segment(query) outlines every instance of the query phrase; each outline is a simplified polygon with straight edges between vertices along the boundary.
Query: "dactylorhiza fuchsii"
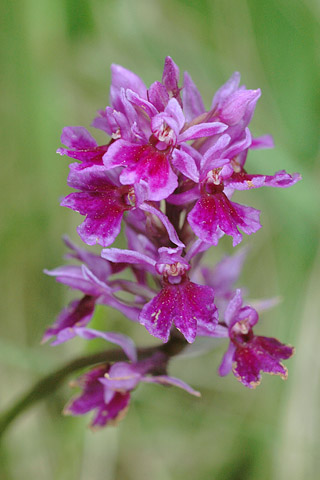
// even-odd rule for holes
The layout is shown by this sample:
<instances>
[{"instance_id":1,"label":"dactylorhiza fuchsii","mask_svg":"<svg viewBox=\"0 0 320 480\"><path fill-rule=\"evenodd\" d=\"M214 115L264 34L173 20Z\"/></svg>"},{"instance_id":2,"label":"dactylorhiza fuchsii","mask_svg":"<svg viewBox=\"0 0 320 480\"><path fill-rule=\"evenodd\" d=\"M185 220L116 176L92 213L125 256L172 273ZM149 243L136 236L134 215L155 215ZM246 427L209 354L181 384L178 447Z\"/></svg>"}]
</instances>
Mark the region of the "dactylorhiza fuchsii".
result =
<instances>
[{"instance_id":1,"label":"dactylorhiza fuchsii","mask_svg":"<svg viewBox=\"0 0 320 480\"><path fill-rule=\"evenodd\" d=\"M261 228L259 211L253 207L233 202L232 197L235 190L248 190L265 186L285 188L293 186L302 177L281 170L272 175L248 173L246 161L250 150L274 147L270 135L253 138L249 126L261 91L240 86L240 76L237 72L215 93L210 107L206 110L199 91L186 71L181 85L178 66L167 56L161 81L155 81L148 89L137 75L121 66L111 65L110 105L99 111L91 126L102 131L107 135L104 144L100 146L88 130L81 126L63 128L59 153L77 161L70 164L68 185L76 190L65 197L60 203L86 217L77 229L80 238L88 246L99 244L103 248L100 256L65 239L69 258L77 261L46 272L59 282L81 292L81 296L70 303L45 332L43 341L51 340L54 346L78 336L88 340L99 337L120 347L127 361L96 365L74 382L83 390L66 407L65 412L75 416L94 411L92 427L101 427L120 420L127 410L132 392L142 382L177 386L196 396L201 394L181 380L168 376L167 370L172 351L163 344L186 346L198 337L226 339L226 351L218 371L222 377L232 371L237 379L246 387L253 388L261 382L261 371L287 378L287 371L280 361L293 355L293 347L284 345L274 338L256 336L252 331L259 319L258 311L243 300L245 289L235 288L246 254L243 248L208 269L202 263L205 252L219 243L224 236L230 236L234 247L243 241L243 233L251 235ZM106 305L121 312L124 322L129 320L141 325L153 336L161 340L159 350L141 358L132 340L125 335L115 332L98 331L88 327L97 305ZM123 225L128 249L111 248ZM272 305L272 301L259 302L262 309Z\"/></svg>"}]
</instances>

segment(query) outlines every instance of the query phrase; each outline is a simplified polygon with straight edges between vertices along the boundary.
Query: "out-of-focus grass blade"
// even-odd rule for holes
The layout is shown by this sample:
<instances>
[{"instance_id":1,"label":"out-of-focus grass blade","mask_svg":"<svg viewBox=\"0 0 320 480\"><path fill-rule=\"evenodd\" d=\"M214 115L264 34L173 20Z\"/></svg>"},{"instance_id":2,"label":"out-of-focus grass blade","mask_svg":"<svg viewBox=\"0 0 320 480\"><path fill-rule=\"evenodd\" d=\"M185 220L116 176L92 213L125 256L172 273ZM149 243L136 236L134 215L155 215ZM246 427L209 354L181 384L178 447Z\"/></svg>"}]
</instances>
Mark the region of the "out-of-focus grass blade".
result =
<instances>
[{"instance_id":1,"label":"out-of-focus grass blade","mask_svg":"<svg viewBox=\"0 0 320 480\"><path fill-rule=\"evenodd\" d=\"M296 480L303 478L317 478L320 464L319 455L319 434L320 426L319 413L320 391L320 359L319 350L320 328L319 316L320 308L319 286L320 270L320 250L307 284L304 310L302 314L300 328L296 336L296 352L290 374L290 386L287 392L287 397L279 415L279 434L275 440L274 452L275 456L275 480L281 480L289 479Z\"/></svg>"}]
</instances>

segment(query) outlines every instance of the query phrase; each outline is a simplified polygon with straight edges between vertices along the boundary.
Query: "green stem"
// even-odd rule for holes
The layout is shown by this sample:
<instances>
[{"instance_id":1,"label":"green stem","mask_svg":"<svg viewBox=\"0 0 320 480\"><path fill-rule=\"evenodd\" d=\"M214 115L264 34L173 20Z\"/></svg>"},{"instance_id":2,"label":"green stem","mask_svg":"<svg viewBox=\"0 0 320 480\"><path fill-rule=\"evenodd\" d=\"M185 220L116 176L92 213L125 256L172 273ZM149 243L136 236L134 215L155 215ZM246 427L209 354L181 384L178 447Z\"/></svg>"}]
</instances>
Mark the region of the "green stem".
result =
<instances>
[{"instance_id":1,"label":"green stem","mask_svg":"<svg viewBox=\"0 0 320 480\"><path fill-rule=\"evenodd\" d=\"M28 391L0 416L0 438L6 430L15 419L23 412L37 402L43 399L56 390L65 379L71 374L83 368L97 364L121 361L128 360L122 349L114 349L80 357L73 360L40 380ZM158 351L162 351L169 357L176 355L182 351L186 344L180 337L172 337L167 344L153 347L147 347L138 349L138 356L139 360L149 357Z\"/></svg>"}]
</instances>

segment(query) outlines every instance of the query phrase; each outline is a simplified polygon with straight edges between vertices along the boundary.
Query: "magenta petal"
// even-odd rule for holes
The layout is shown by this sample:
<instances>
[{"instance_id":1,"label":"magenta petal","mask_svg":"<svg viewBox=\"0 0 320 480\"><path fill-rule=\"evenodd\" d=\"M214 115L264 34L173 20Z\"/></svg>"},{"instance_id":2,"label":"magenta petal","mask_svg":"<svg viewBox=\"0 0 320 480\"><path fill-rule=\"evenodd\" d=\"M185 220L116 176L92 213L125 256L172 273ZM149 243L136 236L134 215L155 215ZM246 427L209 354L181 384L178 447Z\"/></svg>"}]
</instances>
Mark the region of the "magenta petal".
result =
<instances>
[{"instance_id":1,"label":"magenta petal","mask_svg":"<svg viewBox=\"0 0 320 480\"><path fill-rule=\"evenodd\" d=\"M275 375L280 375L283 379L287 379L287 369L280 362L281 359L288 359L293 355L294 351L293 347L283 344L274 338L255 336L251 332L252 338L239 335L234 337L234 342L236 345L236 351L233 359L235 363L233 370L235 376L247 387L254 388L261 382L261 371Z\"/></svg>"},{"instance_id":2,"label":"magenta petal","mask_svg":"<svg viewBox=\"0 0 320 480\"><path fill-rule=\"evenodd\" d=\"M231 327L237 320L237 314L239 311L242 305L242 297L241 290L237 289L235 293L229 303L225 311L224 318L225 322L228 327Z\"/></svg>"},{"instance_id":3,"label":"magenta petal","mask_svg":"<svg viewBox=\"0 0 320 480\"><path fill-rule=\"evenodd\" d=\"M186 383L179 379L174 377L166 376L162 375L160 376L147 376L142 378L143 383L144 382L151 383L157 383L162 385L173 386L183 389L192 395L199 397L201 396L201 393L195 390Z\"/></svg>"},{"instance_id":4,"label":"magenta petal","mask_svg":"<svg viewBox=\"0 0 320 480\"><path fill-rule=\"evenodd\" d=\"M194 233L203 241L210 244L217 245L219 240L218 231L219 222L219 218L216 209L214 197L209 195L202 195L188 215L188 221Z\"/></svg>"},{"instance_id":5,"label":"magenta petal","mask_svg":"<svg viewBox=\"0 0 320 480\"><path fill-rule=\"evenodd\" d=\"M264 186L265 182L266 176L260 175L249 175L245 173L241 172L239 173L233 173L231 177L226 182L228 188L235 190L247 190Z\"/></svg>"},{"instance_id":6,"label":"magenta petal","mask_svg":"<svg viewBox=\"0 0 320 480\"><path fill-rule=\"evenodd\" d=\"M44 270L45 274L56 277L57 281L66 285L70 287L81 291L86 294L95 296L100 295L101 289L96 285L86 278L84 277L83 272L80 266L69 265L60 267L52 270Z\"/></svg>"},{"instance_id":7,"label":"magenta petal","mask_svg":"<svg viewBox=\"0 0 320 480\"><path fill-rule=\"evenodd\" d=\"M107 106L105 110L105 117L111 134L114 134L114 136L118 136L115 134L121 134L124 121L123 116L125 115L121 112L115 111L112 107L108 106Z\"/></svg>"},{"instance_id":8,"label":"magenta petal","mask_svg":"<svg viewBox=\"0 0 320 480\"><path fill-rule=\"evenodd\" d=\"M274 357L274 359L279 360L284 359L289 359L294 353L294 348L291 346L283 344L276 339L271 337L257 336L254 343Z\"/></svg>"},{"instance_id":9,"label":"magenta petal","mask_svg":"<svg viewBox=\"0 0 320 480\"><path fill-rule=\"evenodd\" d=\"M116 271L119 271L119 266L116 267L108 262L101 258L101 256L93 253L83 248L79 247L72 242L69 237L65 235L63 238L65 244L72 252L68 254L67 253L66 258L73 258L78 260L85 264L96 277L102 281L106 281L109 276ZM125 267L121 266L122 270Z\"/></svg>"},{"instance_id":10,"label":"magenta petal","mask_svg":"<svg viewBox=\"0 0 320 480\"><path fill-rule=\"evenodd\" d=\"M131 90L127 89L129 90L126 90L126 94L129 101L137 107L139 107L144 112L151 118L159 113L158 112L157 110L151 102L142 98L137 94Z\"/></svg>"},{"instance_id":11,"label":"magenta petal","mask_svg":"<svg viewBox=\"0 0 320 480\"><path fill-rule=\"evenodd\" d=\"M227 82L221 87L219 89L213 97L212 106L211 108L214 108L218 106L221 106L226 99L238 88L240 81L240 73L238 72L234 72L233 74Z\"/></svg>"},{"instance_id":12,"label":"magenta petal","mask_svg":"<svg viewBox=\"0 0 320 480\"><path fill-rule=\"evenodd\" d=\"M285 188L289 187L293 185L298 182L302 178L300 174L296 173L291 174L293 175L288 174L285 170L277 171L274 175L270 176L265 176L264 179L264 186L278 187Z\"/></svg>"},{"instance_id":13,"label":"magenta petal","mask_svg":"<svg viewBox=\"0 0 320 480\"><path fill-rule=\"evenodd\" d=\"M129 405L130 401L130 393L126 393L116 392L108 404L107 404L97 412L90 426L95 429L103 427L108 424L117 425L119 421L123 419L125 415Z\"/></svg>"},{"instance_id":14,"label":"magenta petal","mask_svg":"<svg viewBox=\"0 0 320 480\"><path fill-rule=\"evenodd\" d=\"M68 185L73 188L85 191L95 191L93 192L108 190L117 186L121 186L118 180L119 172L114 170L110 172L102 165L92 165L86 168L82 168L78 163L73 163L69 165L70 171L68 177Z\"/></svg>"},{"instance_id":15,"label":"magenta petal","mask_svg":"<svg viewBox=\"0 0 320 480\"><path fill-rule=\"evenodd\" d=\"M67 146L67 147L79 150L90 149L94 148L98 146L96 141L88 131L84 127L78 126L70 127L65 127L62 132L61 139L61 143Z\"/></svg>"},{"instance_id":16,"label":"magenta petal","mask_svg":"<svg viewBox=\"0 0 320 480\"><path fill-rule=\"evenodd\" d=\"M261 94L260 89L254 90L243 90L239 89L230 96L223 105L220 114L220 118L224 121L230 125L234 125L238 123L244 116L249 105L253 104L257 101Z\"/></svg>"},{"instance_id":17,"label":"magenta petal","mask_svg":"<svg viewBox=\"0 0 320 480\"><path fill-rule=\"evenodd\" d=\"M159 218L159 219L165 227L167 231L170 240L178 246L183 248L185 246L180 240L176 231L166 215L158 209L147 203L143 203L139 208L144 211L152 214Z\"/></svg>"},{"instance_id":18,"label":"magenta petal","mask_svg":"<svg viewBox=\"0 0 320 480\"><path fill-rule=\"evenodd\" d=\"M193 319L197 325L204 325L213 332L218 322L216 306L215 308L214 301L213 291L210 287L198 285L192 282L188 282L180 286L181 305L183 310L175 319L175 326L184 335L188 342L192 343L195 337L195 333L193 327Z\"/></svg>"},{"instance_id":19,"label":"magenta petal","mask_svg":"<svg viewBox=\"0 0 320 480\"><path fill-rule=\"evenodd\" d=\"M182 150L174 149L172 156L172 163L179 171L192 180L197 184L199 180L199 173L194 159L186 152Z\"/></svg>"},{"instance_id":20,"label":"magenta petal","mask_svg":"<svg viewBox=\"0 0 320 480\"><path fill-rule=\"evenodd\" d=\"M269 135L267 134L253 139L251 144L250 149L259 149L274 148L274 143L272 135Z\"/></svg>"},{"instance_id":21,"label":"magenta petal","mask_svg":"<svg viewBox=\"0 0 320 480\"><path fill-rule=\"evenodd\" d=\"M243 265L248 253L248 249L244 247L231 256L226 256L218 263L217 263L213 269L203 268L201 270L206 285L210 286L214 289L216 297L229 298L234 289L234 285L238 279L242 270Z\"/></svg>"},{"instance_id":22,"label":"magenta petal","mask_svg":"<svg viewBox=\"0 0 320 480\"><path fill-rule=\"evenodd\" d=\"M231 202L223 193L217 193L211 195L207 194L203 195L198 201L195 206L189 214L188 219L192 229L197 236L202 240L213 245L217 245L217 239L218 227L225 233L233 237L233 247L242 241L242 234L238 231L238 227L242 229L246 234L251 234L257 231L261 226L259 222L259 218L260 212L252 208Z\"/></svg>"},{"instance_id":23,"label":"magenta petal","mask_svg":"<svg viewBox=\"0 0 320 480\"><path fill-rule=\"evenodd\" d=\"M138 265L154 274L155 272L155 267L156 261L148 256L136 251L114 248L110 248L102 250L101 256L106 259L112 262L121 263L125 263L134 264Z\"/></svg>"},{"instance_id":24,"label":"magenta petal","mask_svg":"<svg viewBox=\"0 0 320 480\"><path fill-rule=\"evenodd\" d=\"M61 142L69 148L60 148L56 151L61 155L66 155L72 158L85 162L100 164L102 163L102 157L109 147L106 145L98 146L96 141L84 127L64 127L61 137Z\"/></svg>"},{"instance_id":25,"label":"magenta petal","mask_svg":"<svg viewBox=\"0 0 320 480\"><path fill-rule=\"evenodd\" d=\"M123 171L120 177L120 181L125 185L129 184L130 185L143 180L148 183L149 189L149 200L159 201L169 196L177 188L178 184L177 175L173 172L166 155L150 147L140 147L139 152L136 158L138 162L136 166L128 167Z\"/></svg>"},{"instance_id":26,"label":"magenta petal","mask_svg":"<svg viewBox=\"0 0 320 480\"><path fill-rule=\"evenodd\" d=\"M224 326L218 323L213 330L205 325L198 325L197 333L197 337L202 337L221 338L228 338L229 336L228 329Z\"/></svg>"},{"instance_id":27,"label":"magenta petal","mask_svg":"<svg viewBox=\"0 0 320 480\"><path fill-rule=\"evenodd\" d=\"M141 308L133 306L127 305L118 300L116 297L109 295L105 296L103 296L99 298L99 304L107 305L122 313L126 319L128 319L135 322L138 322L140 311L141 313Z\"/></svg>"},{"instance_id":28,"label":"magenta petal","mask_svg":"<svg viewBox=\"0 0 320 480\"><path fill-rule=\"evenodd\" d=\"M189 140L194 139L215 135L224 131L229 127L223 123L219 122L213 122L211 123L202 123L192 126L187 129L178 137L178 141L181 142Z\"/></svg>"},{"instance_id":29,"label":"magenta petal","mask_svg":"<svg viewBox=\"0 0 320 480\"><path fill-rule=\"evenodd\" d=\"M254 388L260 383L261 379L261 373L260 375L261 367L260 362L250 347L246 348L245 347L240 349L236 350L234 357L234 361L236 362L235 366L233 367L233 371L238 380L245 386L249 388ZM270 361L263 354L262 356L262 361ZM272 364L276 363L271 360Z\"/></svg>"},{"instance_id":30,"label":"magenta petal","mask_svg":"<svg viewBox=\"0 0 320 480\"><path fill-rule=\"evenodd\" d=\"M230 342L227 350L223 357L222 361L219 367L219 374L220 376L224 376L228 375L231 371L232 369L232 365L234 354L236 350L236 348L232 342Z\"/></svg>"},{"instance_id":31,"label":"magenta petal","mask_svg":"<svg viewBox=\"0 0 320 480\"><path fill-rule=\"evenodd\" d=\"M98 243L104 246L109 246L120 232L122 215L125 211L131 208L123 199L124 194L123 187L119 188L111 184L106 170L104 166L93 166L79 172L71 169L68 179L69 185L82 191L69 194L60 204L78 212L82 215L86 215L85 221L77 229L80 236L85 243L92 245Z\"/></svg>"},{"instance_id":32,"label":"magenta petal","mask_svg":"<svg viewBox=\"0 0 320 480\"><path fill-rule=\"evenodd\" d=\"M119 65L114 64L111 66L112 78L112 84L110 90L110 99L113 107L119 110L119 98L121 89L130 89L137 93L141 98L147 98L147 91L146 87L141 79L134 73Z\"/></svg>"},{"instance_id":33,"label":"magenta petal","mask_svg":"<svg viewBox=\"0 0 320 480\"><path fill-rule=\"evenodd\" d=\"M111 343L113 343L121 347L131 361L137 361L137 354L135 345L131 338L123 334L112 332L103 332L92 329L78 327L74 327L74 331L76 335L87 340L91 340L97 338L101 338Z\"/></svg>"},{"instance_id":34,"label":"magenta petal","mask_svg":"<svg viewBox=\"0 0 320 480\"><path fill-rule=\"evenodd\" d=\"M242 190L246 190L265 186L274 187L287 188L292 186L300 180L301 180L301 176L297 173L290 175L285 170L277 171L274 175L250 175L244 172L234 173L227 183L229 188L230 187L233 189Z\"/></svg>"},{"instance_id":35,"label":"magenta petal","mask_svg":"<svg viewBox=\"0 0 320 480\"><path fill-rule=\"evenodd\" d=\"M252 140L251 132L250 132L249 128L245 128L245 129L240 137L235 141L230 143L230 146L226 150L223 155L227 158L231 159L236 156L242 154L247 149L251 146Z\"/></svg>"},{"instance_id":36,"label":"magenta petal","mask_svg":"<svg viewBox=\"0 0 320 480\"><path fill-rule=\"evenodd\" d=\"M187 121L189 122L196 117L205 112L205 108L200 94L190 75L186 71L184 74L183 97L183 104L185 116Z\"/></svg>"},{"instance_id":37,"label":"magenta petal","mask_svg":"<svg viewBox=\"0 0 320 480\"><path fill-rule=\"evenodd\" d=\"M146 327L147 331L152 335L160 339L164 342L167 342L169 338L174 312L177 307L178 298L177 291L172 287L168 287L164 289L143 307L139 317L139 322Z\"/></svg>"},{"instance_id":38,"label":"magenta petal","mask_svg":"<svg viewBox=\"0 0 320 480\"><path fill-rule=\"evenodd\" d=\"M124 140L119 139L111 145L106 153L103 157L103 163L107 169L113 168L117 166L126 166L130 164L135 163L136 159L136 155L141 147Z\"/></svg>"},{"instance_id":39,"label":"magenta petal","mask_svg":"<svg viewBox=\"0 0 320 480\"><path fill-rule=\"evenodd\" d=\"M105 401L108 401L109 397L109 393L108 390L115 391L129 391L134 389L138 385L141 380L141 374L139 370L135 364L131 364L124 362L117 362L111 366L109 372L105 376L105 378L99 380L106 388L105 395Z\"/></svg>"},{"instance_id":40,"label":"magenta petal","mask_svg":"<svg viewBox=\"0 0 320 480\"><path fill-rule=\"evenodd\" d=\"M76 325L80 326L84 326L89 323L93 315L95 306L96 298L86 294L82 299L71 302L67 308L62 311L53 325L45 331L42 342L45 342L53 336L57 336L57 339L51 345L57 345L66 341L76 336L73 329Z\"/></svg>"},{"instance_id":41,"label":"magenta petal","mask_svg":"<svg viewBox=\"0 0 320 480\"><path fill-rule=\"evenodd\" d=\"M107 115L109 124L112 131L112 135L113 139L118 141L121 139L129 141L135 141L135 136L132 131L133 127L139 129L136 123L138 116L133 105L125 98L124 99L122 94L121 96L123 107L122 106L123 114L121 111L113 110L109 107L106 108Z\"/></svg>"},{"instance_id":42,"label":"magenta petal","mask_svg":"<svg viewBox=\"0 0 320 480\"><path fill-rule=\"evenodd\" d=\"M262 227L259 220L260 216L260 211L248 206L242 205L229 201L225 203L230 203L232 208L228 212L226 222L221 222L220 228L228 235L233 236L233 246L236 246L243 239L238 238L236 231L235 224L245 233L249 235L257 231ZM228 232L229 227L230 228L229 233ZM234 215L233 210L235 213Z\"/></svg>"},{"instance_id":43,"label":"magenta petal","mask_svg":"<svg viewBox=\"0 0 320 480\"><path fill-rule=\"evenodd\" d=\"M165 111L164 110L168 103L170 98L168 93L167 90L163 84L157 81L152 84L148 90L148 96L149 100L156 108L159 112Z\"/></svg>"},{"instance_id":44,"label":"magenta petal","mask_svg":"<svg viewBox=\"0 0 320 480\"><path fill-rule=\"evenodd\" d=\"M224 151L230 142L231 138L228 134L220 135L213 145L206 151L201 160L201 170L203 170L203 173L206 174L208 170L207 164L208 165L214 160L224 158L229 158L224 152Z\"/></svg>"},{"instance_id":45,"label":"magenta petal","mask_svg":"<svg viewBox=\"0 0 320 480\"><path fill-rule=\"evenodd\" d=\"M153 243L143 234L138 232L131 226L127 224L125 232L128 244L129 250L134 250L141 253L148 255L150 257L155 259L157 255L157 250ZM130 212L137 212L142 213L142 212L136 210Z\"/></svg>"},{"instance_id":46,"label":"magenta petal","mask_svg":"<svg viewBox=\"0 0 320 480\"><path fill-rule=\"evenodd\" d=\"M179 285L168 285L163 288L160 293L144 306L140 315L139 320L153 336L159 338L165 342L168 341L172 322L174 322L177 329L179 329L189 343L194 341L197 331L197 321L201 322L207 325L213 329L217 322L216 312L216 308L213 302L213 290L208 287L200 286L188 281Z\"/></svg>"},{"instance_id":47,"label":"magenta petal","mask_svg":"<svg viewBox=\"0 0 320 480\"><path fill-rule=\"evenodd\" d=\"M186 262L190 262L191 259L195 256L200 253L202 253L209 249L211 245L206 243L199 239L196 239L190 247L187 252L184 258ZM204 282L209 286L211 286L208 282Z\"/></svg>"},{"instance_id":48,"label":"magenta petal","mask_svg":"<svg viewBox=\"0 0 320 480\"><path fill-rule=\"evenodd\" d=\"M180 149L185 152L193 158L198 168L199 168L201 163L202 157L201 153L190 145L186 143L182 143L184 144L180 145Z\"/></svg>"},{"instance_id":49,"label":"magenta petal","mask_svg":"<svg viewBox=\"0 0 320 480\"><path fill-rule=\"evenodd\" d=\"M85 265L81 265L81 269L83 276L84 279L91 283L92 286L96 287L96 291L99 292L99 295L103 295L101 294L107 295L111 294L113 291L106 282L105 279L101 280Z\"/></svg>"},{"instance_id":50,"label":"magenta petal","mask_svg":"<svg viewBox=\"0 0 320 480\"><path fill-rule=\"evenodd\" d=\"M121 228L121 222L123 214L123 210L121 211L116 211L112 212L112 215L104 215L104 217L97 220L89 217L79 226L77 227L77 231L82 240L89 245L94 245L97 243L104 247L106 247L112 244L120 232Z\"/></svg>"},{"instance_id":51,"label":"magenta petal","mask_svg":"<svg viewBox=\"0 0 320 480\"><path fill-rule=\"evenodd\" d=\"M270 374L279 375L285 379L287 376L287 369L275 358L264 351L265 350L258 345L251 344L246 347L238 348L235 353L234 358L236 364L233 369L234 374L243 385L250 388L255 388L261 382L261 376L260 372L263 371ZM257 340L260 337L256 337Z\"/></svg>"},{"instance_id":52,"label":"magenta petal","mask_svg":"<svg viewBox=\"0 0 320 480\"><path fill-rule=\"evenodd\" d=\"M58 153L61 155L67 155L68 157L76 159L85 163L101 165L102 163L102 158L108 148L108 145L103 145L93 149L81 150L73 150L62 148L58 148L56 153ZM79 165L78 168L79 169L89 166L87 165Z\"/></svg>"},{"instance_id":53,"label":"magenta petal","mask_svg":"<svg viewBox=\"0 0 320 480\"><path fill-rule=\"evenodd\" d=\"M108 370L105 366L100 366L93 369L80 377L75 383L76 386L81 386L83 390L81 395L78 396L69 403L64 409L64 413L77 416L78 415L82 415L88 413L90 410L104 406L103 395L103 386L99 383L99 378L103 377L104 373Z\"/></svg>"},{"instance_id":54,"label":"magenta petal","mask_svg":"<svg viewBox=\"0 0 320 480\"><path fill-rule=\"evenodd\" d=\"M136 145L120 140L111 145L103 159L106 168L110 168L121 165L128 166L122 172L120 178L121 183L125 185L130 185L138 183L142 180L149 186L149 200L153 200L157 201L165 198L171 194L178 185L177 176L172 170L166 154L149 145Z\"/></svg>"},{"instance_id":55,"label":"magenta petal","mask_svg":"<svg viewBox=\"0 0 320 480\"><path fill-rule=\"evenodd\" d=\"M101 367L97 367L82 376L75 384L82 387L82 393L71 401L65 408L63 413L76 416L85 414L92 410L96 413L95 414L91 423L91 427L95 428L99 428L113 422L113 424L123 417L124 413L128 406L130 399L130 394L126 392L122 393L118 392L112 393L108 402L105 402L104 395L104 390L105 388L100 382L104 375L108 371L108 367L103 366Z\"/></svg>"},{"instance_id":56,"label":"magenta petal","mask_svg":"<svg viewBox=\"0 0 320 480\"><path fill-rule=\"evenodd\" d=\"M52 346L56 346L66 342L74 338L75 337L75 333L73 328L65 328L67 329L63 329L55 334L56 335L56 339L52 341L50 345ZM42 339L41 343L43 343L47 341L52 335L51 336L50 328L45 334Z\"/></svg>"},{"instance_id":57,"label":"magenta petal","mask_svg":"<svg viewBox=\"0 0 320 480\"><path fill-rule=\"evenodd\" d=\"M94 119L91 124L91 126L97 129L99 129L105 132L109 135L111 136L113 132L115 132L117 128L116 129L116 125L110 125L109 120L106 109L105 109L98 110L97 114L98 114Z\"/></svg>"},{"instance_id":58,"label":"magenta petal","mask_svg":"<svg viewBox=\"0 0 320 480\"><path fill-rule=\"evenodd\" d=\"M189 203L199 198L199 189L198 185L189 190L181 193L175 194L170 195L167 199L168 203L170 203L174 205L184 205Z\"/></svg>"},{"instance_id":59,"label":"magenta petal","mask_svg":"<svg viewBox=\"0 0 320 480\"><path fill-rule=\"evenodd\" d=\"M171 57L167 56L165 60L164 68L163 72L162 81L166 88L169 93L172 93L173 96L177 98L179 94L179 89L178 85L179 79L179 68L171 58Z\"/></svg>"},{"instance_id":60,"label":"magenta petal","mask_svg":"<svg viewBox=\"0 0 320 480\"><path fill-rule=\"evenodd\" d=\"M94 192L78 192L68 195L60 204L72 209L83 215L87 215L86 219L77 229L79 235L83 241L89 245L94 245L97 243L105 247L110 246L121 231L121 222L124 212L129 208L118 203L116 198L114 189L110 189L104 193Z\"/></svg>"},{"instance_id":61,"label":"magenta petal","mask_svg":"<svg viewBox=\"0 0 320 480\"><path fill-rule=\"evenodd\" d=\"M167 107L166 105L165 113L174 119L178 127L179 132L183 127L185 123L185 117L181 107L179 103L176 99L177 98L171 98L169 101Z\"/></svg>"}]
</instances>

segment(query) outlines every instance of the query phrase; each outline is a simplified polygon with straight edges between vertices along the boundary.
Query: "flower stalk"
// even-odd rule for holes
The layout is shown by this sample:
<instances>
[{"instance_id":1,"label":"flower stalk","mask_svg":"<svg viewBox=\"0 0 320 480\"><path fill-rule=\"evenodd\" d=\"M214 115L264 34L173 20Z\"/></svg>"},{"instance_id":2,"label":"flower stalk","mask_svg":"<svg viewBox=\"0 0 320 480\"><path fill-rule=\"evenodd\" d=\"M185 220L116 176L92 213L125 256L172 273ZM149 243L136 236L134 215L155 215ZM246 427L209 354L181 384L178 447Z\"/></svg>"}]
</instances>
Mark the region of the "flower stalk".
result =
<instances>
[{"instance_id":1,"label":"flower stalk","mask_svg":"<svg viewBox=\"0 0 320 480\"><path fill-rule=\"evenodd\" d=\"M88 367L107 364L117 362L125 361L127 358L123 350L119 348L95 353L89 355L81 356L73 360L44 377L37 382L4 412L0 415L0 436L1 438L14 421L27 410L56 391L72 374ZM170 339L168 343L150 347L138 348L138 359L143 360L147 359L158 352L164 353L165 357L164 368L171 357L177 355L184 349L187 344L185 340L178 336L176 336Z\"/></svg>"}]
</instances>

